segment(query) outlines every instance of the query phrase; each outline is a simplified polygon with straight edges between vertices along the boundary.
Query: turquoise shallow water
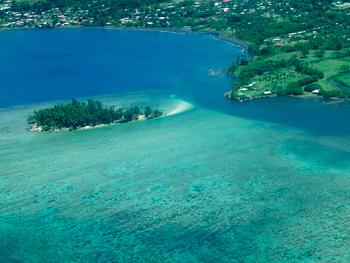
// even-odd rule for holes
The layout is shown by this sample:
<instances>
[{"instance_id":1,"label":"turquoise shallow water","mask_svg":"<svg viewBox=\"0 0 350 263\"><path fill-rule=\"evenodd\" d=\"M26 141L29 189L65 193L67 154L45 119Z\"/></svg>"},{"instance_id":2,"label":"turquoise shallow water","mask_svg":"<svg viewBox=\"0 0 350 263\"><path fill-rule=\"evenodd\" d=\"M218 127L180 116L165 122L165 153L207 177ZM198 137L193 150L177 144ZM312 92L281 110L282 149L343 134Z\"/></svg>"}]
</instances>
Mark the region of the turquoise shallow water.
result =
<instances>
[{"instance_id":1,"label":"turquoise shallow water","mask_svg":"<svg viewBox=\"0 0 350 263\"><path fill-rule=\"evenodd\" d=\"M194 87L196 93L191 95L191 88L183 88L126 90L100 98L107 103L149 103L169 111L181 108L185 100L193 105L192 109L165 118L89 130L46 134L29 133L24 130L26 116L34 109L53 102L0 109L0 262L350 262L349 200L350 196L350 138L345 127L340 134L327 126L336 126L341 122L327 122L326 133L319 131L319 122L310 129L301 123L314 123L305 115L302 122L295 122L292 115L283 123L281 114L268 121L269 112L264 115L262 111L276 107L276 100L243 106L234 104L219 104L219 97L196 94L200 87ZM328 108L330 112L346 113L347 106L312 101L307 107L303 102L281 99L281 112L288 112L285 108L301 105L299 110L312 108L319 112ZM197 83L201 70L194 69L192 84ZM211 84L202 88L206 91L215 83ZM229 84L219 77L218 82Z\"/></svg>"}]
</instances>

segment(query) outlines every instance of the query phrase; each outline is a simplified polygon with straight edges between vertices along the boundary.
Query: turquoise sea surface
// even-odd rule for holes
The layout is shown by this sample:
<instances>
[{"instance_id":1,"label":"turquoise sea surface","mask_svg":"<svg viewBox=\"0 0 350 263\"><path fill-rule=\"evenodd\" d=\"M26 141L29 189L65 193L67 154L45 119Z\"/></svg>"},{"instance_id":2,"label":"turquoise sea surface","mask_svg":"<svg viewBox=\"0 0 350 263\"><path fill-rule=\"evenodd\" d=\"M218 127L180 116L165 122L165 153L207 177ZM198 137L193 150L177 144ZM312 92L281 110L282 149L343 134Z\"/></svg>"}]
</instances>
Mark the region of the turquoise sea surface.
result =
<instances>
[{"instance_id":1,"label":"turquoise sea surface","mask_svg":"<svg viewBox=\"0 0 350 263\"><path fill-rule=\"evenodd\" d=\"M241 48L204 34L180 34L150 31L101 29L86 29L39 30L13 30L0 32L0 262L277 262L350 262L350 103L329 101L280 98L241 103L227 101L222 94L232 86L224 71L241 52ZM99 128L69 132L35 133L26 131L26 118L36 109L74 98L97 98L108 104L122 105L135 104L156 106L169 113L167 117Z\"/></svg>"}]
</instances>

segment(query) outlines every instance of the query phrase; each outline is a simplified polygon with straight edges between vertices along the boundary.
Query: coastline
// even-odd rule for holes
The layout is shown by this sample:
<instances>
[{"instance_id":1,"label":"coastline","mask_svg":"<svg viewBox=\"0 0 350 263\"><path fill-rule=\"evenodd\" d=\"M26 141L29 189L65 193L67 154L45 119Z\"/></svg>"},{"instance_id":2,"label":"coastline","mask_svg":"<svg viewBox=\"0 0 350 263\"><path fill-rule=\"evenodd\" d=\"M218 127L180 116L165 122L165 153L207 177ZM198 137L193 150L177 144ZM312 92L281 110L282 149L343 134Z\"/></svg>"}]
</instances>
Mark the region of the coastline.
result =
<instances>
[{"instance_id":1,"label":"coastline","mask_svg":"<svg viewBox=\"0 0 350 263\"><path fill-rule=\"evenodd\" d=\"M25 26L23 27L0 28L0 31L15 30L51 30L83 28L108 29L106 30L124 30L147 31L183 34L192 34L207 35L236 46L242 48L242 51L251 56L248 50L248 45L246 42L230 37L224 35L223 32L210 30L199 30L193 29L189 27L180 28L154 27L139 27L117 26L93 26L75 25L70 26L65 26L46 28L38 28ZM305 94L303 95L285 95L288 96L305 99L319 99L337 101L350 101L350 99L348 98L332 97L327 99L321 96L309 94ZM232 90L232 89L224 93L224 97L231 100L236 100L241 102L250 101L258 99L277 97L282 97L275 94L263 96L247 99L241 100L230 95Z\"/></svg>"},{"instance_id":2,"label":"coastline","mask_svg":"<svg viewBox=\"0 0 350 263\"><path fill-rule=\"evenodd\" d=\"M225 36L219 31L215 31L197 30L190 28L176 28L140 27L115 26L94 26L74 25L69 26L54 27L46 28L38 28L25 26L21 27L4 27L0 28L0 31L17 30L25 29L26 30L52 30L63 29L86 28L106 29L115 30L132 30L149 31L169 33L190 34L200 34L212 36L217 39L234 45L240 47L245 50L248 50L248 44L245 42L238 39L232 38Z\"/></svg>"},{"instance_id":3,"label":"coastline","mask_svg":"<svg viewBox=\"0 0 350 263\"><path fill-rule=\"evenodd\" d=\"M231 101L237 101L242 103L247 102L258 100L271 98L288 97L307 100L312 99L317 100L331 102L329 101L336 102L350 102L350 98L343 98L337 97L325 98L321 96L314 94L293 95L291 95L279 96L275 94L251 98L242 100L231 96L231 90L228 91L224 93L224 97Z\"/></svg>"},{"instance_id":4,"label":"coastline","mask_svg":"<svg viewBox=\"0 0 350 263\"><path fill-rule=\"evenodd\" d=\"M164 117L169 115L165 112L163 115L156 117L148 118L144 115L142 114L138 116L136 120L135 120L124 122L121 121L103 124L92 125L82 126L84 127L79 127L75 129L65 127L63 128L52 128L48 130L45 130L44 127L35 125L36 124L30 125L26 128L26 129L31 132L35 132L39 133L44 132L44 133L49 132L62 132L73 131L86 130L100 128L112 126L119 124L129 123L132 122L136 122L153 119Z\"/></svg>"},{"instance_id":5,"label":"coastline","mask_svg":"<svg viewBox=\"0 0 350 263\"><path fill-rule=\"evenodd\" d=\"M248 53L251 57L251 55L248 50L248 45L246 42L233 38L228 37L223 35L221 31L217 31L195 30L191 28L161 28L153 27L155 28L141 27L137 27L115 26L92 26L76 25L71 26L66 26L46 28L37 28L25 26L23 27L19 27L5 28L7 27L0 28L0 31L15 30L51 30L83 28L94 28L98 29L117 30L126 30L147 31L182 34L197 34L210 36L220 40L238 47L242 48L242 52Z\"/></svg>"}]
</instances>

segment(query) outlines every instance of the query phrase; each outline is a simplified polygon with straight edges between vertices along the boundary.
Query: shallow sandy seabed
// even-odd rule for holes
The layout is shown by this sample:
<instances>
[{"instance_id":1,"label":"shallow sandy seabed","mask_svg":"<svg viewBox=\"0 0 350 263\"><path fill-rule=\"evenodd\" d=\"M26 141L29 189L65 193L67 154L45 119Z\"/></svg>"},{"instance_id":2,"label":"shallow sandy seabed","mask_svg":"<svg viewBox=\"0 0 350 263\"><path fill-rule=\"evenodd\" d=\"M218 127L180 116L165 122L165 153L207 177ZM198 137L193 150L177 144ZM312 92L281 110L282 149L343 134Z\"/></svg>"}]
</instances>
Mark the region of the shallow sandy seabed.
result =
<instances>
[{"instance_id":1,"label":"shallow sandy seabed","mask_svg":"<svg viewBox=\"0 0 350 263\"><path fill-rule=\"evenodd\" d=\"M0 68L10 76L2 82L0 101L14 105L27 100L69 98L86 91L83 95L107 93L120 82L129 87L121 93L100 98L106 104L127 104L148 105L173 112L193 107L192 109L169 117L64 133L32 133L25 130L27 116L35 109L49 105L54 102L0 109L0 262L289 262L350 262L350 230L348 226L350 210L350 127L346 122L350 108L339 104L283 98L231 104L221 96L230 84L223 76L208 76L208 69L224 67L231 50L218 41L212 42L203 36L163 35L147 32L120 32L117 38L112 30L99 31L78 29L80 31L30 31L2 32L0 46L5 62ZM34 82L31 92L20 93L24 80ZM142 49L137 41L121 42L120 37L132 40L142 37ZM88 72L75 72L84 61ZM124 56L130 46L135 56ZM33 63L37 67L26 67L22 64ZM64 85L82 81L83 85ZM128 61L130 72L123 71ZM131 92L135 86L143 92ZM80 43L81 39L87 39L84 46Z\"/></svg>"},{"instance_id":2,"label":"shallow sandy seabed","mask_svg":"<svg viewBox=\"0 0 350 263\"><path fill-rule=\"evenodd\" d=\"M185 113L164 118L69 133L30 133L18 127L32 108L23 107L1 112L1 117L0 154L1 158L0 195L0 260L48 261L52 262L73 261L94 262L98 261L175 262L287 262L306 260L312 262L346 262L350 260L347 223L349 212L350 138L345 136L341 138L317 136L284 126L242 119L197 107ZM167 103L163 98L158 104L189 106L175 98L169 98Z\"/></svg>"}]
</instances>

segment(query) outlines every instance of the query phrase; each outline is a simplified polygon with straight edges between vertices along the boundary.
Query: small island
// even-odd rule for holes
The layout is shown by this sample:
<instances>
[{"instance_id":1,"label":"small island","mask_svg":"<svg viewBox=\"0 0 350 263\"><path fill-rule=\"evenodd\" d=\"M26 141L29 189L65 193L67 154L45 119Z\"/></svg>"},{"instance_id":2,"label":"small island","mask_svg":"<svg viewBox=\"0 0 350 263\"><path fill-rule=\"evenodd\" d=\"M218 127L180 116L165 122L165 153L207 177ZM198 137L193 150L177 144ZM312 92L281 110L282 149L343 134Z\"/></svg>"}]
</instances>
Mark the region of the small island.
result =
<instances>
[{"instance_id":1,"label":"small island","mask_svg":"<svg viewBox=\"0 0 350 263\"><path fill-rule=\"evenodd\" d=\"M74 99L70 102L65 104L61 104L48 108L46 108L35 111L33 115L28 118L28 130L37 132L60 131L67 131L79 129L85 129L103 125L108 125L118 123L124 123L132 121L148 119L164 116L164 113L157 109L153 110L148 106L143 107L135 106L126 107L104 106L100 101L94 100L89 100L86 102L80 102Z\"/></svg>"}]
</instances>

